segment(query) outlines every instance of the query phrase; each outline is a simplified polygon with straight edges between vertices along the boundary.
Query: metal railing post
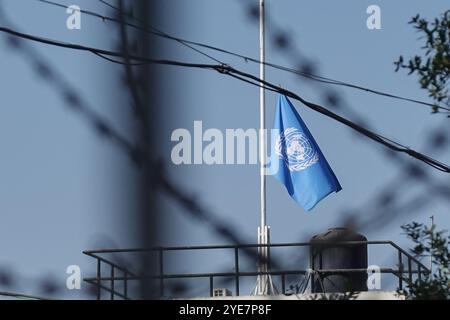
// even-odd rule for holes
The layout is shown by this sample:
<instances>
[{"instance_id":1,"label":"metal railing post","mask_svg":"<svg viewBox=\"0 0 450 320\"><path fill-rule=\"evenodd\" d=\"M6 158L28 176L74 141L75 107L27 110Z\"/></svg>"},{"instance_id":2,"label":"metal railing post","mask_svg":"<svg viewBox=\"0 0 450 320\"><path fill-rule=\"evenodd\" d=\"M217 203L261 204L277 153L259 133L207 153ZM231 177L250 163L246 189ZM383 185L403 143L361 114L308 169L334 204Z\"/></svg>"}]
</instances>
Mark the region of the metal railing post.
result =
<instances>
[{"instance_id":1,"label":"metal railing post","mask_svg":"<svg viewBox=\"0 0 450 320\"><path fill-rule=\"evenodd\" d=\"M213 280L213 276L211 276L209 277L210 289L210 297L213 297L213 287L214 285Z\"/></svg>"},{"instance_id":2,"label":"metal railing post","mask_svg":"<svg viewBox=\"0 0 450 320\"><path fill-rule=\"evenodd\" d=\"M163 297L164 295L164 267L163 254L163 250L161 247L159 250L159 267L160 285L160 296Z\"/></svg>"},{"instance_id":3,"label":"metal railing post","mask_svg":"<svg viewBox=\"0 0 450 320\"><path fill-rule=\"evenodd\" d=\"M398 250L398 259L399 277L399 289L402 290L403 288L403 269L402 254L400 250Z\"/></svg>"},{"instance_id":4,"label":"metal railing post","mask_svg":"<svg viewBox=\"0 0 450 320\"><path fill-rule=\"evenodd\" d=\"M412 284L412 264L411 257L408 257L408 271L409 279L409 283Z\"/></svg>"},{"instance_id":5,"label":"metal railing post","mask_svg":"<svg viewBox=\"0 0 450 320\"><path fill-rule=\"evenodd\" d=\"M310 266L313 272L311 274L311 292L314 292L315 290L314 281L315 283L315 276L314 278L315 272L315 258L314 253L315 255L315 251L314 247L310 249Z\"/></svg>"},{"instance_id":6,"label":"metal railing post","mask_svg":"<svg viewBox=\"0 0 450 320\"><path fill-rule=\"evenodd\" d=\"M417 264L418 272L418 278L421 283L422 277L421 273L422 273L420 264Z\"/></svg>"},{"instance_id":7,"label":"metal railing post","mask_svg":"<svg viewBox=\"0 0 450 320\"><path fill-rule=\"evenodd\" d=\"M115 299L115 279L114 281L115 274L115 270L113 265L111 265L111 286L110 299L113 300Z\"/></svg>"},{"instance_id":8,"label":"metal railing post","mask_svg":"<svg viewBox=\"0 0 450 320\"><path fill-rule=\"evenodd\" d=\"M101 260L99 259L97 259L97 300L101 300Z\"/></svg>"},{"instance_id":9,"label":"metal railing post","mask_svg":"<svg viewBox=\"0 0 450 320\"><path fill-rule=\"evenodd\" d=\"M236 296L238 296L240 295L240 291L239 274L239 254L238 247L235 247L235 270L236 274L235 279L235 283L236 289L235 287L236 292Z\"/></svg>"},{"instance_id":10,"label":"metal railing post","mask_svg":"<svg viewBox=\"0 0 450 320\"><path fill-rule=\"evenodd\" d=\"M124 271L124 299L127 300L128 300L128 272L126 271Z\"/></svg>"}]
</instances>

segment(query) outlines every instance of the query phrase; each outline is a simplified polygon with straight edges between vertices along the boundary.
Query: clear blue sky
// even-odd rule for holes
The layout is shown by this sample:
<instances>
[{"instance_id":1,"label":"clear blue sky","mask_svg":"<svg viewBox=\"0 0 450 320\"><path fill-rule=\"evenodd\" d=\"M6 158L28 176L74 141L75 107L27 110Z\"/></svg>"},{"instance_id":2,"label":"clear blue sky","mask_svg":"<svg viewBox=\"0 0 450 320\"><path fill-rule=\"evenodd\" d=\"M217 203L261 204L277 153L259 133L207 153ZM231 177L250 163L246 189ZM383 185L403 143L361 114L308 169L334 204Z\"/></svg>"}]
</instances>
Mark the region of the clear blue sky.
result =
<instances>
[{"instance_id":1,"label":"clear blue sky","mask_svg":"<svg viewBox=\"0 0 450 320\"><path fill-rule=\"evenodd\" d=\"M95 135L88 126L65 107L59 96L33 73L28 62L9 49L3 40L0 44L0 85L3 103L0 109L0 144L1 148L0 177L0 266L9 268L24 279L37 279L46 274L60 279L64 288L65 267L79 263L86 275L94 269L93 261L83 257L81 250L114 244L123 248L133 244L122 225L127 219L127 204L122 195L126 185L120 178L134 173L127 158ZM323 1L267 0L267 8L272 22L289 32L291 39L304 55L315 62L322 75L418 99L428 100L426 93L420 89L414 76L394 72L393 62L401 54L408 56L418 52L420 45L417 34L407 22L417 12L431 19L448 9L444 2L402 1ZM208 71L160 67L161 71L176 80L161 93L161 106L166 112L158 137L171 176L209 208L228 221L251 242L256 242L256 228L259 222L258 166L175 166L170 164L171 132L177 128L192 128L194 120L202 120L205 128L258 128L258 89ZM295 103L343 186L343 191L328 197L309 214L298 207L274 178L268 178L268 221L272 229L272 242L304 241L314 234L344 223L344 210L357 209L363 220L376 195L399 174L399 166L385 157L382 147L356 135L350 129ZM161 18L152 24L167 32L186 38L211 44L256 57L258 53L258 27L248 19L243 1L194 0L186 1L161 1ZM112 65L94 56L35 44L35 48L49 59L94 107L126 132L127 105L118 103L114 92L118 87L120 66ZM388 99L350 90L339 89L346 102L366 119L376 131L418 150L427 150L427 132L449 121L440 115L430 115L428 109L409 103ZM93 18L82 16L82 31L68 31L65 27L65 11L27 0L1 0L4 9L20 30L52 38L104 48L115 49L116 29ZM167 227L161 242L166 246L225 243L201 223L190 221L178 206L163 196L159 195ZM371 240L390 239L407 248L409 243L401 233L400 225L413 220L428 223L430 214L434 214L439 228L448 229L450 224L448 202L430 194L432 200L420 210L399 216L393 215L388 223L362 231ZM267 79L295 92L312 101L324 103L323 91L309 85L292 75L268 69ZM164 57L189 61L208 62L205 58L176 43L158 41L167 51ZM371 31L366 28L366 9L371 3L381 6L382 30ZM281 53L269 41L266 59L279 64L297 66L297 61ZM411 184L401 189L402 199L406 200L427 192L423 185ZM109 10L95 1L78 0L64 3L111 14ZM234 66L257 74L258 66L225 56L218 56ZM276 95L267 93L267 125L272 125ZM23 281L16 290L38 293L38 288L29 281ZM375 252L374 264L391 260L388 252ZM449 149L430 155L450 164ZM437 180L448 183L449 177L424 166ZM191 258L183 267L196 267L199 263ZM66 297L77 297L72 291Z\"/></svg>"}]
</instances>

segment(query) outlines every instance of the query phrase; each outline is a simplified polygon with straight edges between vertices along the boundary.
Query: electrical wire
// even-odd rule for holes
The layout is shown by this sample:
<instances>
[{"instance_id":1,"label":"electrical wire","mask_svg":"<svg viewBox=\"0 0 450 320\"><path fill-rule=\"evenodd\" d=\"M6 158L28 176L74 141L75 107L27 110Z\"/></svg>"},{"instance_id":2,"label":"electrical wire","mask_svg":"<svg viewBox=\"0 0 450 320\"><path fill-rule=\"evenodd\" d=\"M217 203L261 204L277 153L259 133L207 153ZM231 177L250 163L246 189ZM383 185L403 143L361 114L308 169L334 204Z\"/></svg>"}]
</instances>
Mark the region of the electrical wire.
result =
<instances>
[{"instance_id":1,"label":"electrical wire","mask_svg":"<svg viewBox=\"0 0 450 320\"><path fill-rule=\"evenodd\" d=\"M140 66L147 65L147 63L131 63L133 62L127 63L110 58L100 53L94 52L93 52L94 54L103 59L116 64L125 65L136 66Z\"/></svg>"},{"instance_id":2,"label":"electrical wire","mask_svg":"<svg viewBox=\"0 0 450 320\"><path fill-rule=\"evenodd\" d=\"M173 60L161 59L156 59L129 54L127 57L132 60L146 63L166 65L213 70L226 75L236 78L252 85L260 87L262 86L268 90L279 93L298 101L313 110L337 121L349 127L372 140L394 151L407 154L416 159L421 161L434 168L443 172L450 173L450 167L445 164L396 142L381 135L373 132L317 104L308 101L291 91L282 88L267 81L263 81L251 74L239 70L226 65L219 65L191 63ZM89 52L101 56L125 58L124 54L117 52L54 40L19 32L5 27L0 27L0 31L24 39L50 45L81 51Z\"/></svg>"},{"instance_id":3,"label":"electrical wire","mask_svg":"<svg viewBox=\"0 0 450 320\"><path fill-rule=\"evenodd\" d=\"M16 31L10 28L4 27L0 27L0 32L3 32L24 39L49 45L65 48L75 50L89 52L98 56L104 58L104 56L120 58L125 58L124 54L117 52L101 49L65 42L43 37L35 36L29 34ZM139 61L144 64L158 64L190 67L199 68L203 68L216 69L218 65L212 64L188 63L173 60L155 59L129 54L129 58L132 60ZM116 61L117 64L121 62Z\"/></svg>"},{"instance_id":4,"label":"electrical wire","mask_svg":"<svg viewBox=\"0 0 450 320\"><path fill-rule=\"evenodd\" d=\"M19 293L8 292L0 291L0 296L15 298L21 300L49 300L48 298L44 298L42 297L25 294Z\"/></svg>"},{"instance_id":5,"label":"electrical wire","mask_svg":"<svg viewBox=\"0 0 450 320\"><path fill-rule=\"evenodd\" d=\"M327 84L346 87L385 97L409 102L448 112L450 112L450 108L443 106L415 99L405 97L395 94L373 89L367 87L313 74L311 73L269 62L261 62L260 60L228 50L207 44L189 40L173 36L159 29L152 26L145 27L125 21L124 24L137 30L160 37L175 41L216 62L222 64L226 63L194 47L200 47L240 58L247 62L260 64L262 63L267 66L276 69L298 75L311 80ZM91 11L85 10L80 10L82 13L108 21L120 23L119 19L114 18ZM43 3L60 7L66 8L68 6L47 0L34 0ZM119 8L103 0L97 0L105 5L121 13ZM127 13L122 13L126 16L142 24L144 24L141 20Z\"/></svg>"},{"instance_id":6,"label":"electrical wire","mask_svg":"<svg viewBox=\"0 0 450 320\"><path fill-rule=\"evenodd\" d=\"M99 18L103 21L108 21L120 24L122 23L127 26L146 33L161 37L168 39L174 40L215 62L222 64L224 63L216 58L192 46L186 41L173 37L154 27L150 26L147 28L140 26L134 24L126 21L121 21L120 19L111 17L104 15L88 10L80 9L80 12L84 14ZM68 6L63 4L58 3L48 0L34 0L42 3L59 7L64 8L68 8ZM116 10L121 11L120 9L113 6L104 1L100 1ZM128 16L128 14L124 14Z\"/></svg>"}]
</instances>

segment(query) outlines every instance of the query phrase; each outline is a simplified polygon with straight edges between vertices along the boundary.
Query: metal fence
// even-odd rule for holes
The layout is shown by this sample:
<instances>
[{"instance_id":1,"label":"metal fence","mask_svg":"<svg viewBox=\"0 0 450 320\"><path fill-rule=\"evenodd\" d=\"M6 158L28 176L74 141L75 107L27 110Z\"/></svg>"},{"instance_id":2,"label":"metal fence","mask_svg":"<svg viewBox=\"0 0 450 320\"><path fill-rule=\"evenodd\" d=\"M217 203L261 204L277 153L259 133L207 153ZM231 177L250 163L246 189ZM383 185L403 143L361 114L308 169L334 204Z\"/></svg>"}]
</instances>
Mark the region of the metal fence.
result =
<instances>
[{"instance_id":1,"label":"metal fence","mask_svg":"<svg viewBox=\"0 0 450 320\"><path fill-rule=\"evenodd\" d=\"M213 297L214 281L219 278L232 278L234 283L235 295L239 297L241 279L245 277L255 277L259 275L270 275L274 277L279 277L281 284L281 294L286 294L286 277L292 275L305 275L312 271L314 275L323 276L330 274L343 274L368 272L365 268L349 269L314 269L314 262L310 258L310 269L282 270L273 270L268 272L252 271L240 271L240 266L244 250L246 255L250 252L257 253L258 248L268 246L272 248L303 247L309 247L316 244L309 243L283 243L266 245L254 244L228 245L196 246L164 247L156 247L144 249L112 249L83 251L84 254L95 259L97 264L96 277L83 278L85 282L95 286L97 299L102 299L102 293L107 293L110 299L130 299L129 288L130 281L139 281L150 278L158 283L158 291L157 297L165 297L166 281L170 279L209 279L209 295ZM234 272L188 273L165 273L165 256L167 252L182 251L204 251L207 250L232 250L234 257ZM431 271L413 256L391 241L343 241L326 245L334 247L364 245L370 246L385 245L394 250L397 263L395 268L380 266L380 272L395 275L398 281L398 289L403 289L404 283L412 282L414 278L420 280ZM145 254L151 253L157 255L157 274L145 275L136 272L125 266L104 257L109 254L128 254L126 253ZM102 273L103 265L110 269L106 274ZM311 285L314 280L311 276ZM121 284L119 290L117 283Z\"/></svg>"}]
</instances>

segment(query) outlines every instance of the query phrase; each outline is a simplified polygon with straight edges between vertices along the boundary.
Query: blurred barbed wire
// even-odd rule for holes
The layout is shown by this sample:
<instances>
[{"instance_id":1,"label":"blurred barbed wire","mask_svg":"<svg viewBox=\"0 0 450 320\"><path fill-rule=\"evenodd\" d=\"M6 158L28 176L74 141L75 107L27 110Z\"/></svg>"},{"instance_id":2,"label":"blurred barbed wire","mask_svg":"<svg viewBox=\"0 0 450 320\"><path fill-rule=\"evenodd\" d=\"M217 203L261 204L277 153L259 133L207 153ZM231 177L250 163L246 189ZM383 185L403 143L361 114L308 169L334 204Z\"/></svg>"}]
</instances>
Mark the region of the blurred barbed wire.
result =
<instances>
[{"instance_id":1,"label":"blurred barbed wire","mask_svg":"<svg viewBox=\"0 0 450 320\"><path fill-rule=\"evenodd\" d=\"M107 142L115 145L127 155L133 165L140 170L144 168L151 168L151 173L145 178L150 180L146 186L155 186L185 210L181 211L191 218L201 222L219 236L235 244L245 243L249 240L241 235L237 226L231 224L199 202L198 197L184 190L168 179L162 161L150 161L147 148L148 142L131 142L90 105L89 101L82 97L78 93L58 71L36 50L25 42L14 37L6 37L8 46L23 56L25 60L29 62L34 72L44 81L58 92L67 107L89 124L94 131ZM383 150L383 154L394 163L401 167L400 178L391 183L376 198L372 221L365 224L357 224L357 229L369 227L373 228L376 222L385 224L389 222L393 213L408 212L422 208L429 200L430 196L414 197L412 201L397 205L396 194L398 188L406 188L409 184L410 180L417 181L429 187L431 192L445 199L450 200L448 185L438 181L420 166L411 164L394 153L388 153ZM133 70L130 66L130 60L126 58L129 54L129 46L127 34L123 22L120 28L121 38L120 46L125 54L124 70L127 87L131 95L133 110L142 131L148 130L149 123L144 113L139 91L145 90L137 80ZM317 67L302 54L286 32L276 26L274 20L269 17L271 28L270 38L279 50L299 63L299 69L309 73L317 73ZM321 84L314 83L315 87L323 93L329 105L349 115L359 123L371 128L369 121L348 106L338 92L325 87ZM447 134L448 126L430 133L433 142L430 146L430 153L444 149L448 146ZM0 285L11 285L13 278L0 274ZM46 292L56 292L55 287L49 282L44 281L43 286ZM247 249L243 252L251 259L257 258L257 251ZM251 21L257 21L254 12L255 6L247 7ZM348 214L347 219L356 221L356 214ZM175 285L175 291L184 291L183 286ZM272 267L277 268L279 263L272 260ZM118 12L120 21L127 19ZM119 1L119 9L124 10ZM140 135L143 140L147 134Z\"/></svg>"}]
</instances>

